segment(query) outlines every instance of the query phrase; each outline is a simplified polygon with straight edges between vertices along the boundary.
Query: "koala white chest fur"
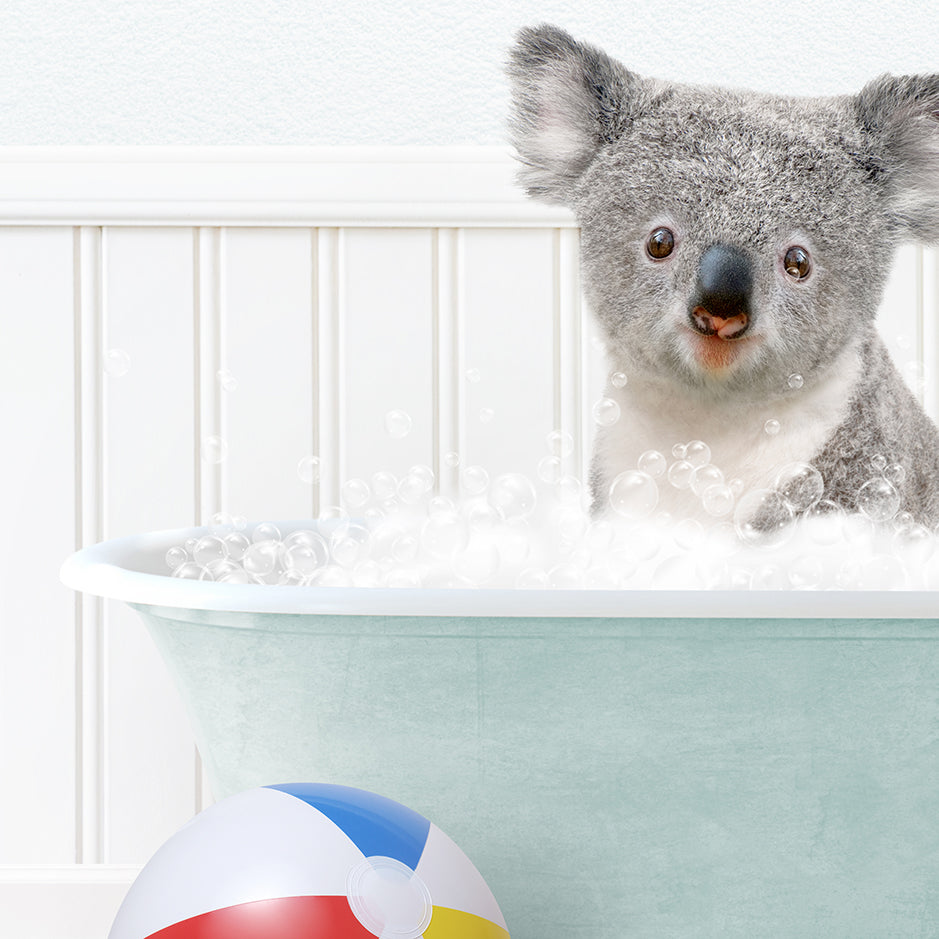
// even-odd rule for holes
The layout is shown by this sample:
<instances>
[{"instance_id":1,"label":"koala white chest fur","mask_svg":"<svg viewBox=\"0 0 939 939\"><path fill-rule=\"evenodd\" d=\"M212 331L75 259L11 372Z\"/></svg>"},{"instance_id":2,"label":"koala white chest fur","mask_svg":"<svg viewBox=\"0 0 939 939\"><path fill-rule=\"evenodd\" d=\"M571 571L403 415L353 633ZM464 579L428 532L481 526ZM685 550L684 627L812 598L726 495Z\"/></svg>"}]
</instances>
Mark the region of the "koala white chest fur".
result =
<instances>
[{"instance_id":1,"label":"koala white chest fur","mask_svg":"<svg viewBox=\"0 0 939 939\"><path fill-rule=\"evenodd\" d=\"M672 445L700 438L711 448L711 462L746 488L773 488L779 469L795 461L812 464L824 480L823 499L849 511L864 510L857 497L884 455L896 466L896 509L929 526L939 525L939 432L902 381L873 325L896 248L902 240L939 243L939 76L880 77L853 96L795 98L677 84L640 77L602 52L549 25L521 31L507 70L513 85L513 138L522 167L518 177L531 196L571 207L580 227L584 294L605 335L612 366L628 376L627 386L605 391L620 404L620 420L597 435L591 478L594 512L604 511L611 481L651 448L670 456ZM676 511L686 512L682 494L664 487ZM766 433L766 421L778 422L778 433Z\"/></svg>"},{"instance_id":2,"label":"koala white chest fur","mask_svg":"<svg viewBox=\"0 0 939 939\"><path fill-rule=\"evenodd\" d=\"M730 401L717 406L692 395L679 400L674 388L655 383L643 384L637 379L620 388L608 386L604 395L618 402L621 418L610 427L600 428L596 436L592 485L597 499L604 500L615 475L625 469L637 467L642 454L654 450L671 459L673 445L700 439L710 448L710 463L719 468L727 481L739 480L744 490L773 488L780 469L792 463L810 463L846 418L851 397L860 377L861 363L856 349L848 348L821 381L766 401ZM677 519L699 516L707 519L701 499L689 490L663 484L659 486L659 508Z\"/></svg>"}]
</instances>

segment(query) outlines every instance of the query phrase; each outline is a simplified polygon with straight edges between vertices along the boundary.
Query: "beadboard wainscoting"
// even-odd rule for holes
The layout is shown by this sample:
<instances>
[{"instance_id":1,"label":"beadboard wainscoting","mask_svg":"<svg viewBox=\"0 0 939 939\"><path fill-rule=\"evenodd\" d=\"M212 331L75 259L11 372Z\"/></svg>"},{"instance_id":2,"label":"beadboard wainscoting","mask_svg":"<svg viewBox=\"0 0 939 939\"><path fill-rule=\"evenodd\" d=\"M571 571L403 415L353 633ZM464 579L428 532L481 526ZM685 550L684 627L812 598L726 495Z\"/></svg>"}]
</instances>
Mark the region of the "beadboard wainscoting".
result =
<instances>
[{"instance_id":1,"label":"beadboard wainscoting","mask_svg":"<svg viewBox=\"0 0 939 939\"><path fill-rule=\"evenodd\" d=\"M605 368L602 349L579 294L578 229L568 212L532 204L514 186L512 156L499 148L448 149L26 149L0 150L0 381L2 385L0 481L7 532L0 555L0 935L25 939L101 939L135 871L170 834L211 801L185 716L152 644L132 610L73 593L57 582L58 565L77 547L124 534L200 523L222 509L256 520L307 516L339 503L342 480L424 463L433 467L443 494L457 491L457 471L447 453L497 473L512 469L534 475L550 430L565 429L576 441L566 470L583 478L590 449L592 404L600 394ZM879 321L888 345L934 416L939 413L938 256L912 246L900 252ZM385 417L390 410L406 411L411 423L405 437L388 434ZM297 464L311 455L320 458L319 479L301 480Z\"/></svg>"}]
</instances>

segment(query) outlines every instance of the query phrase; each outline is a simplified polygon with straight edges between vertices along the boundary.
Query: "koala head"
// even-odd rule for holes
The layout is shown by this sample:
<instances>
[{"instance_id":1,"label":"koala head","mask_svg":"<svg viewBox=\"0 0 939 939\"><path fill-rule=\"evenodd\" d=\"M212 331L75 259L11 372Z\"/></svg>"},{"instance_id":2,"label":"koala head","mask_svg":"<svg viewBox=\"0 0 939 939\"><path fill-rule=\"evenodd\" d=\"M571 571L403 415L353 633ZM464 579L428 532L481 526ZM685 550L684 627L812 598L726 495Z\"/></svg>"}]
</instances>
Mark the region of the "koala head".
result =
<instances>
[{"instance_id":1,"label":"koala head","mask_svg":"<svg viewBox=\"0 0 939 939\"><path fill-rule=\"evenodd\" d=\"M513 88L512 136L521 163L520 180L533 197L571 207L581 227L584 290L606 333L610 354L620 367L697 395L786 394L788 376L798 372L808 384L872 325L897 243L905 238L939 242L939 76L877 78L854 97L794 98L676 84L640 77L598 50L577 42L558 28L544 26L521 31L507 68Z\"/></svg>"}]
</instances>

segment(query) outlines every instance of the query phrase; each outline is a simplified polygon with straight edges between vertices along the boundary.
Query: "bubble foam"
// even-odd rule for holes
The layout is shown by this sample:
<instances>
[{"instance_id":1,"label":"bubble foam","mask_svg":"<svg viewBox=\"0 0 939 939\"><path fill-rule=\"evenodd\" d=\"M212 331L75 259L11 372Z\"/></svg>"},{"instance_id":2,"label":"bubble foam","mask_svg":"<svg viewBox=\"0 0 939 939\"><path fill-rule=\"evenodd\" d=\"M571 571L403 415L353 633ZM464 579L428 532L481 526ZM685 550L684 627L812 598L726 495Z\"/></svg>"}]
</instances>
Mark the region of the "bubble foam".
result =
<instances>
[{"instance_id":1,"label":"bubble foam","mask_svg":"<svg viewBox=\"0 0 939 939\"><path fill-rule=\"evenodd\" d=\"M905 469L878 456L871 460L871 476L856 493L857 513L848 513L825 498L823 476L810 463L789 463L770 474L768 485L747 487L738 477L726 479L705 442L696 440L646 452L609 482L606 514L590 515L581 481L567 470L574 444L569 436L556 431L546 437L546 452L532 473L491 473L477 464L460 466L458 492L441 496L431 467L416 465L399 478L384 469L341 485L341 506L323 509L320 519L295 525L285 534L271 521L247 526L243 519L222 514L213 517L207 534L170 548L166 555L167 572L176 577L246 584L399 588L646 589L818 590L823 589L939 589L939 537L900 510ZM675 505L689 510L672 514Z\"/></svg>"}]
</instances>

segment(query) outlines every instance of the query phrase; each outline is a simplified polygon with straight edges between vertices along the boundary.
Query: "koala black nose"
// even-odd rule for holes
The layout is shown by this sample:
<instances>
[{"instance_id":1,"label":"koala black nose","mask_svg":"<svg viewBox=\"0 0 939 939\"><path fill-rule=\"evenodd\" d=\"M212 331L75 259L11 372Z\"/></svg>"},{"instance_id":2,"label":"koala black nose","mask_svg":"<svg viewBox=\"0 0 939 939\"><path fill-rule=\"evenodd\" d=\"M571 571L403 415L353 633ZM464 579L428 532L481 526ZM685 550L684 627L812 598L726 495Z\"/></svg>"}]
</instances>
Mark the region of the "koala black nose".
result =
<instances>
[{"instance_id":1,"label":"koala black nose","mask_svg":"<svg viewBox=\"0 0 939 939\"><path fill-rule=\"evenodd\" d=\"M733 339L741 337L748 329L752 322L750 299L753 283L753 273L750 259L742 250L728 245L716 244L707 250L700 260L695 294L692 300L689 316L693 328L706 335L715 335L723 339Z\"/></svg>"}]
</instances>

